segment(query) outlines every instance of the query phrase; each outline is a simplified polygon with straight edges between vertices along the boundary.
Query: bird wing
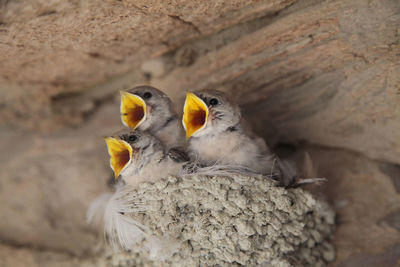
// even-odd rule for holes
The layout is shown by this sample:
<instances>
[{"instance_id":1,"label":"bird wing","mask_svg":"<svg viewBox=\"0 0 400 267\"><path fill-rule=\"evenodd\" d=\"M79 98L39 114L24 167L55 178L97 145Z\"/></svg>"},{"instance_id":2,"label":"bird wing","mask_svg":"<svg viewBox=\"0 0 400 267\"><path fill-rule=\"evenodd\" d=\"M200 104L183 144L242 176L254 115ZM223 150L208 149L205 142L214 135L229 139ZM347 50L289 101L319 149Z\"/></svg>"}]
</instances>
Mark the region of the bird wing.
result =
<instances>
[{"instance_id":1,"label":"bird wing","mask_svg":"<svg viewBox=\"0 0 400 267\"><path fill-rule=\"evenodd\" d=\"M168 157L172 159L173 161L178 162L188 162L190 159L187 153L183 151L178 148L171 148L168 152Z\"/></svg>"}]
</instances>

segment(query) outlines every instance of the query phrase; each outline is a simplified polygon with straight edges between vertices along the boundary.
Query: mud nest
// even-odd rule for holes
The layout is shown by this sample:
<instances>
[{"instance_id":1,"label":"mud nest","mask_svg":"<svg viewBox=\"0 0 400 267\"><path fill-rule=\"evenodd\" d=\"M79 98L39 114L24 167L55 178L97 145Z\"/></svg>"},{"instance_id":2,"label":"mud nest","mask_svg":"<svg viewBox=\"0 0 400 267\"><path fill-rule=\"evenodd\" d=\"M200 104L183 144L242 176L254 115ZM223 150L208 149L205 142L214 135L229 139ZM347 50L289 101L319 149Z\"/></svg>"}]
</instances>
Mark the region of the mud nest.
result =
<instances>
[{"instance_id":1,"label":"mud nest","mask_svg":"<svg viewBox=\"0 0 400 267\"><path fill-rule=\"evenodd\" d=\"M334 249L330 242L330 238L334 230L334 212L325 202L316 200L312 195L301 189L287 189L277 186L273 180L261 176L251 177L240 175L232 175L228 177L194 175L185 177L171 177L152 183L145 183L126 193L128 197L140 201L147 211L129 214L134 219L147 227L153 235L175 240L179 247L173 255L164 261L152 261L149 253L143 252L143 242L128 252L114 254L109 258L112 266L208 266L212 265L227 266L252 266L256 265L283 266L323 266L334 259ZM167 242L167 247L173 246L173 242Z\"/></svg>"}]
</instances>

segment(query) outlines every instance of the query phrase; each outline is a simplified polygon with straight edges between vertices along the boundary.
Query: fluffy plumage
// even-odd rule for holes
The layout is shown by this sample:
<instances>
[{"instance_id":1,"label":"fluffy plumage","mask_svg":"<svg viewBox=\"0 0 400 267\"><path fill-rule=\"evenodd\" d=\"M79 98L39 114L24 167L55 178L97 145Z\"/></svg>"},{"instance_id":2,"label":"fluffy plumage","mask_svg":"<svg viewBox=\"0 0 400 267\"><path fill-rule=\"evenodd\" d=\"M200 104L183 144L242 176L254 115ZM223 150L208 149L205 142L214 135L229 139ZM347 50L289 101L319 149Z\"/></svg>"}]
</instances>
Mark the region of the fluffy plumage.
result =
<instances>
[{"instance_id":1,"label":"fluffy plumage","mask_svg":"<svg viewBox=\"0 0 400 267\"><path fill-rule=\"evenodd\" d=\"M101 229L104 228L104 215L107 204L112 197L113 193L104 193L99 196L93 201L92 202L89 207L86 214L86 220L88 224L94 225Z\"/></svg>"},{"instance_id":2,"label":"fluffy plumage","mask_svg":"<svg viewBox=\"0 0 400 267\"><path fill-rule=\"evenodd\" d=\"M130 193L131 187L120 184L116 189L116 191L107 202L105 207L103 221L104 219L104 232L107 239L114 249L121 248L127 250L142 240L147 236L146 232L148 229L128 216L126 214L142 212L145 208L143 204L139 201Z\"/></svg>"},{"instance_id":3,"label":"fluffy plumage","mask_svg":"<svg viewBox=\"0 0 400 267\"><path fill-rule=\"evenodd\" d=\"M88 222L93 223L103 222L105 235L112 247L126 250L130 249L138 243L144 241L143 245L143 249L148 251L151 258L158 260L163 260L169 257L179 248L179 244L167 237L157 237L152 235L146 227L131 218L128 214L149 211L147 205L138 198L132 191L142 182L150 182L171 175L176 175L182 171L182 167L185 163L185 157L173 149L168 153L160 141L150 133L138 130L122 130L113 137L109 137L114 141L108 143L111 158L112 166L119 166L120 163L124 165L119 174L122 179L116 186L116 190L114 194L104 194L97 198L89 208L87 215Z\"/></svg>"},{"instance_id":4,"label":"fluffy plumage","mask_svg":"<svg viewBox=\"0 0 400 267\"><path fill-rule=\"evenodd\" d=\"M104 222L104 233L112 248L126 250L132 249L134 246L143 241L143 250L147 251L151 259L162 261L168 258L178 250L180 245L176 240L166 237L152 235L147 227L143 225L131 218L130 214L135 213L142 213L150 210L149 209L145 202L144 202L133 193L133 188L120 182L117 186L116 191L108 200L104 208L104 214L103 218Z\"/></svg>"},{"instance_id":5,"label":"fluffy plumage","mask_svg":"<svg viewBox=\"0 0 400 267\"><path fill-rule=\"evenodd\" d=\"M118 133L118 138L128 143L133 148L133 155L131 160L121 173L121 178L130 186L135 187L140 183L144 181L153 181L171 175L177 175L182 169L184 163L183 161L179 161L169 156L168 151L166 151L160 141L149 133L137 130L133 131L128 130L124 130Z\"/></svg>"},{"instance_id":6,"label":"fluffy plumage","mask_svg":"<svg viewBox=\"0 0 400 267\"><path fill-rule=\"evenodd\" d=\"M236 165L255 173L260 173L266 175L279 176L280 172L275 164L275 156L267 147L264 142L260 142L261 138L253 138L248 134L244 130L241 123L241 114L239 106L229 99L227 95L219 91L213 90L203 90L194 93L202 99L209 109L208 119L204 128L194 133L190 139L188 149L191 157L197 160L202 164L208 166L216 164L221 165Z\"/></svg>"}]
</instances>

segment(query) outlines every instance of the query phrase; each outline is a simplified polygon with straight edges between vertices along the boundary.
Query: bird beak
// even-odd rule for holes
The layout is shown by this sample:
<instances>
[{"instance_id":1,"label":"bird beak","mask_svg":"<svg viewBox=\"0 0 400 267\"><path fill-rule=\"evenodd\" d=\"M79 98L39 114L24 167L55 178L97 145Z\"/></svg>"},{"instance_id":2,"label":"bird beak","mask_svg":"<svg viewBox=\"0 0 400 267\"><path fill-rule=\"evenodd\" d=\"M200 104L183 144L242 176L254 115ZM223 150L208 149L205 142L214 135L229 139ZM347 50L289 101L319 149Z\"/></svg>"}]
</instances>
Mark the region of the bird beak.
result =
<instances>
[{"instance_id":1,"label":"bird beak","mask_svg":"<svg viewBox=\"0 0 400 267\"><path fill-rule=\"evenodd\" d=\"M146 118L146 104L144 100L140 97L134 94L129 93L124 91L120 91L121 97L121 104L120 108L121 116L122 123L126 126L132 129L136 129Z\"/></svg>"},{"instance_id":2,"label":"bird beak","mask_svg":"<svg viewBox=\"0 0 400 267\"><path fill-rule=\"evenodd\" d=\"M184 127L186 131L186 138L190 138L195 132L199 131L205 127L207 120L209 112L208 108L204 101L200 98L191 92L187 92L185 101L183 118L182 122Z\"/></svg>"},{"instance_id":3,"label":"bird beak","mask_svg":"<svg viewBox=\"0 0 400 267\"><path fill-rule=\"evenodd\" d=\"M117 179L120 173L124 170L126 166L128 166L132 158L133 152L133 150L131 146L126 142L122 140L111 137L106 137L105 139L110 157L110 165L113 170L115 175L115 179Z\"/></svg>"}]
</instances>

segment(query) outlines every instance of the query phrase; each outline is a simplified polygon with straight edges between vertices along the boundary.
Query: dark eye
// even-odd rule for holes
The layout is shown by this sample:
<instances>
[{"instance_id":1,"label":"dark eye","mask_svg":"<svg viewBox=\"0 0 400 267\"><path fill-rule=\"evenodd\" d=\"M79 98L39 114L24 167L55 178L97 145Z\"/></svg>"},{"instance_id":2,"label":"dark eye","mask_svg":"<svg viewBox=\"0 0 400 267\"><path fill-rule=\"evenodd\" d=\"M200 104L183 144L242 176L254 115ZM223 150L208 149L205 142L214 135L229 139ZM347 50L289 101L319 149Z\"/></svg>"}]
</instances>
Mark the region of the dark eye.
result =
<instances>
[{"instance_id":1,"label":"dark eye","mask_svg":"<svg viewBox=\"0 0 400 267\"><path fill-rule=\"evenodd\" d=\"M135 142L137 140L137 136L135 135L130 135L128 139L130 142Z\"/></svg>"},{"instance_id":2,"label":"dark eye","mask_svg":"<svg viewBox=\"0 0 400 267\"><path fill-rule=\"evenodd\" d=\"M218 104L219 103L218 99L214 98L212 98L209 103L210 103L211 106L214 106Z\"/></svg>"},{"instance_id":3,"label":"dark eye","mask_svg":"<svg viewBox=\"0 0 400 267\"><path fill-rule=\"evenodd\" d=\"M148 99L152 97L152 93L148 92L145 92L143 96L145 99Z\"/></svg>"}]
</instances>

